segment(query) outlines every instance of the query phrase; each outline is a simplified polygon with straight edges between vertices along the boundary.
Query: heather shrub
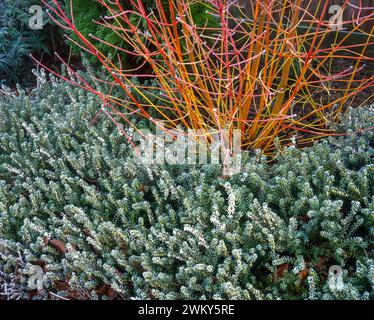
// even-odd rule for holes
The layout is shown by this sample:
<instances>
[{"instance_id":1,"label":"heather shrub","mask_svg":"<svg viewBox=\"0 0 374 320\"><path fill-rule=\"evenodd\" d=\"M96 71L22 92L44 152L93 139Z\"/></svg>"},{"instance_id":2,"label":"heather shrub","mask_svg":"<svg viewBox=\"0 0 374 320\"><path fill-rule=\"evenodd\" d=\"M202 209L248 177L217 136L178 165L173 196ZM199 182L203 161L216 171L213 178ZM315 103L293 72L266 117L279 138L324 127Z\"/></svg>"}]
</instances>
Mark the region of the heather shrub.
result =
<instances>
[{"instance_id":1,"label":"heather shrub","mask_svg":"<svg viewBox=\"0 0 374 320\"><path fill-rule=\"evenodd\" d=\"M192 166L182 165L149 166L134 156L125 138L111 120L101 115L92 123L100 105L97 97L56 80L46 84L43 75L39 75L40 86L29 98L21 90L18 94L10 92L0 98L0 273L1 288L8 288L6 298L27 297L27 293L35 298L53 298L53 294L70 298L179 299L373 299L373 223L374 201L373 130L349 135L372 124L374 113L373 107L351 111L337 132L349 134L323 140L302 151L292 147L279 151L278 157L271 163L259 153L245 153L241 173L229 179L221 178L222 169L217 165ZM31 268L36 265L43 267L43 290L28 292L27 287ZM343 271L340 287L328 285L334 278L328 272L332 265L340 265Z\"/></svg>"}]
</instances>

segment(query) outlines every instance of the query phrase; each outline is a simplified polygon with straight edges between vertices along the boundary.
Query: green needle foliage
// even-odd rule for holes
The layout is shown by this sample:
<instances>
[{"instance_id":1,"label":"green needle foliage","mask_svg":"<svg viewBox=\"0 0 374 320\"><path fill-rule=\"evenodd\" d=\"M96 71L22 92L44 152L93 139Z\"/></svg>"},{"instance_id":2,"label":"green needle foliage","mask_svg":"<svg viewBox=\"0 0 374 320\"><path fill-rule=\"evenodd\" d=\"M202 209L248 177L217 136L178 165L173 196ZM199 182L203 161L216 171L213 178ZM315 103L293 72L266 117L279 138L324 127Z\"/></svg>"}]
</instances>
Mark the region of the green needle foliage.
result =
<instances>
[{"instance_id":1,"label":"green needle foliage","mask_svg":"<svg viewBox=\"0 0 374 320\"><path fill-rule=\"evenodd\" d=\"M134 158L125 138L108 118L102 115L94 124L90 124L100 105L94 96L56 80L46 84L44 76L39 74L40 87L29 98L21 91L17 94L9 92L0 98L0 275L1 287L12 288L6 298L28 297L27 284L32 266L43 266L43 289L32 293L35 298L48 298L50 292L70 298L183 299L373 299L374 271L373 257L374 197L373 131L326 139L307 149L290 148L282 151L273 164L258 154L246 154L241 174L228 179L220 178L222 170L218 165L190 166L163 166L147 165ZM340 132L353 132L373 124L374 108L352 110ZM343 267L342 287L337 289L329 285L329 268L334 265Z\"/></svg>"},{"instance_id":2,"label":"green needle foliage","mask_svg":"<svg viewBox=\"0 0 374 320\"><path fill-rule=\"evenodd\" d=\"M119 57L124 66L132 68L138 67L143 62L139 59L135 59L131 56L126 54L115 48L116 47L122 48L126 50L131 50L121 37L111 30L98 24L103 22L101 18L108 15L111 15L105 7L95 1L79 0L73 0L72 5L74 18L77 27L86 38L92 33L96 38L100 38L108 44L95 41L94 42L98 50L107 56ZM202 0L200 1L192 1L191 6L191 11L193 14L197 25L202 26L207 24L210 26L215 26L219 23L208 13L207 9L209 8L207 3ZM139 25L140 30L146 30L146 24L144 20L135 15L131 15L130 20ZM147 10L156 10L156 4L154 0L148 0L143 2ZM68 41L71 46L73 54L77 56L81 54L82 49ZM126 10L134 9L130 1L126 0L121 3L122 7ZM97 63L97 58L89 54L82 53L92 63ZM64 0L66 11L69 15L70 11L70 0ZM78 37L73 34L70 34L73 40L79 43ZM162 2L168 7L168 0ZM107 1L108 6L111 1ZM116 7L113 4L113 9Z\"/></svg>"},{"instance_id":3,"label":"green needle foliage","mask_svg":"<svg viewBox=\"0 0 374 320\"><path fill-rule=\"evenodd\" d=\"M41 1L27 0L4 0L0 2L0 82L9 85L13 85L17 83L21 83L25 85L29 85L34 77L31 71L33 64L29 56L30 54L34 54L38 56L49 55L49 44L50 38L48 26L41 30L32 30L29 26L29 19L33 16L29 12L29 8L33 5L37 4L41 5Z\"/></svg>"}]
</instances>

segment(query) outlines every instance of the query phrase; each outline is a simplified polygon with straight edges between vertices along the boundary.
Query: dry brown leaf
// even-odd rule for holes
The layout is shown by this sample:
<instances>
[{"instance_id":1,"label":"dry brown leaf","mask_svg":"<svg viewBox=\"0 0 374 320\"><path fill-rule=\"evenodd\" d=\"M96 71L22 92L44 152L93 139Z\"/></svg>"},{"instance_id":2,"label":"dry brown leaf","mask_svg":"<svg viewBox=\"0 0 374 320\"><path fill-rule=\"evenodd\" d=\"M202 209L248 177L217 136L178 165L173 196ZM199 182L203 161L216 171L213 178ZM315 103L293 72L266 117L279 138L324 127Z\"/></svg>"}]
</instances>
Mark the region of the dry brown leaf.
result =
<instances>
[{"instance_id":1,"label":"dry brown leaf","mask_svg":"<svg viewBox=\"0 0 374 320\"><path fill-rule=\"evenodd\" d=\"M105 284L99 288L96 292L100 295L109 297L110 299L114 299L115 297L115 291L109 285Z\"/></svg>"},{"instance_id":2,"label":"dry brown leaf","mask_svg":"<svg viewBox=\"0 0 374 320\"><path fill-rule=\"evenodd\" d=\"M299 282L301 283L305 280L308 275L309 271L309 269L304 269L298 274Z\"/></svg>"},{"instance_id":3,"label":"dry brown leaf","mask_svg":"<svg viewBox=\"0 0 374 320\"><path fill-rule=\"evenodd\" d=\"M114 299L116 295L114 290L110 287L109 287L107 291L106 297L107 295L110 299Z\"/></svg>"},{"instance_id":4,"label":"dry brown leaf","mask_svg":"<svg viewBox=\"0 0 374 320\"><path fill-rule=\"evenodd\" d=\"M65 245L62 241L55 239L53 239L49 241L50 246L51 245L62 254L66 254L67 253L67 249Z\"/></svg>"},{"instance_id":5,"label":"dry brown leaf","mask_svg":"<svg viewBox=\"0 0 374 320\"><path fill-rule=\"evenodd\" d=\"M44 236L43 239L43 243L46 245L48 245L50 239L48 237Z\"/></svg>"},{"instance_id":6,"label":"dry brown leaf","mask_svg":"<svg viewBox=\"0 0 374 320\"><path fill-rule=\"evenodd\" d=\"M276 280L284 276L285 272L289 269L289 264L285 263L286 264L283 264L279 266L278 267L276 271L276 273L275 280Z\"/></svg>"}]
</instances>

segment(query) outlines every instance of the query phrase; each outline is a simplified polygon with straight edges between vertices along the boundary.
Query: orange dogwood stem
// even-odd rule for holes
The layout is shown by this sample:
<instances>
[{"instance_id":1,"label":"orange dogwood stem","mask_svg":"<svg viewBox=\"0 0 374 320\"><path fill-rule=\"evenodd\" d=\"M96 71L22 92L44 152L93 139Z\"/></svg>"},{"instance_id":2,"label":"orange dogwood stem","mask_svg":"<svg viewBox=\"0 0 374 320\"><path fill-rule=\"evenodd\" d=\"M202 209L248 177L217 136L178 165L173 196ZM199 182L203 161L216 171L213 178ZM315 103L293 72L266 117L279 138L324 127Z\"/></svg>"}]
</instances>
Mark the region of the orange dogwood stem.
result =
<instances>
[{"instance_id":1,"label":"orange dogwood stem","mask_svg":"<svg viewBox=\"0 0 374 320\"><path fill-rule=\"evenodd\" d=\"M70 8L63 8L57 0L44 1L51 11L51 17L71 35L75 35L73 42L97 58L114 82L110 83L123 91L123 97L114 96L111 92L101 92L81 81L79 85L99 96L117 116L131 124L126 114L136 114L156 123L163 122L162 129L174 135L179 127L204 131L208 137L212 130L241 129L243 148L260 148L269 153L273 152L276 138L287 144L292 136L297 135L300 142L309 141L331 133L331 123L340 119L347 109L346 101L354 102L356 95L373 84L373 76L363 77L357 76L366 68L365 63L374 60L366 54L372 43L373 27L370 32L362 31L362 26L372 23L373 17L368 8L345 1L342 6L342 10L350 9L358 15L342 22L346 32L339 38L329 26L329 9L332 1L250 0L246 11L238 0L155 0L155 9L149 10L142 0L129 0L130 6L124 8L120 1L97 0L107 12L106 16L97 22L101 28L106 28L121 39L123 46L101 39L96 35L87 36L81 33L74 20L74 5L72 1ZM139 74L139 68L124 69L120 59L111 58L98 50L98 43L118 50L119 55L133 55L152 71L147 74ZM208 17L204 23L197 22L191 11L196 4L205 10ZM135 76L155 79L157 84L150 87L131 80ZM367 39L359 44L348 41L358 32ZM342 70L334 70L336 59L349 64Z\"/></svg>"}]
</instances>

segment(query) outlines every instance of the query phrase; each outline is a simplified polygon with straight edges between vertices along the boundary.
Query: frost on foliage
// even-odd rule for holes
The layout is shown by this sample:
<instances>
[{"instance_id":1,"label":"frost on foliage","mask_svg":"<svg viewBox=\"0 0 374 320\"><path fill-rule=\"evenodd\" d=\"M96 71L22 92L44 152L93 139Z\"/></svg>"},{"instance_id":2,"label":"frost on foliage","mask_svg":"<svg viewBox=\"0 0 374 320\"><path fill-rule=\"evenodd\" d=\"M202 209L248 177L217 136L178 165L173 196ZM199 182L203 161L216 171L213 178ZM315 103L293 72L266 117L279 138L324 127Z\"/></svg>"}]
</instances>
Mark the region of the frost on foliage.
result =
<instances>
[{"instance_id":1,"label":"frost on foliage","mask_svg":"<svg viewBox=\"0 0 374 320\"><path fill-rule=\"evenodd\" d=\"M119 297L130 299L373 299L373 273L372 239L374 200L373 132L367 131L360 134L322 140L314 146L304 150L292 148L283 151L272 165L258 154L244 154L242 173L229 179L220 178L222 170L218 165L193 166L181 165L160 166L148 165L133 157L126 140L111 121L101 115L90 125L101 104L93 96L55 80L49 85L43 80L31 99L24 95L0 97L0 274L7 273L6 282L0 282L1 288L12 288L14 295L27 296L27 270L19 264L20 254L24 265L42 262L46 266L43 278L44 289L38 293L45 298L49 292L62 294L56 284L60 281L68 281L69 288L86 292L94 299L109 294L99 292L107 284ZM373 107L351 112L350 117L339 130L345 131L368 127L373 119ZM339 265L343 270L343 289L337 292L329 287L327 274L331 265ZM63 253L46 238L58 240L66 247L67 252Z\"/></svg>"}]
</instances>

